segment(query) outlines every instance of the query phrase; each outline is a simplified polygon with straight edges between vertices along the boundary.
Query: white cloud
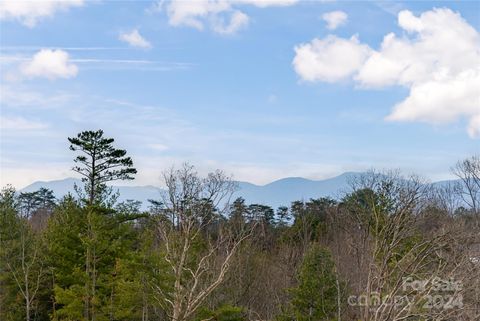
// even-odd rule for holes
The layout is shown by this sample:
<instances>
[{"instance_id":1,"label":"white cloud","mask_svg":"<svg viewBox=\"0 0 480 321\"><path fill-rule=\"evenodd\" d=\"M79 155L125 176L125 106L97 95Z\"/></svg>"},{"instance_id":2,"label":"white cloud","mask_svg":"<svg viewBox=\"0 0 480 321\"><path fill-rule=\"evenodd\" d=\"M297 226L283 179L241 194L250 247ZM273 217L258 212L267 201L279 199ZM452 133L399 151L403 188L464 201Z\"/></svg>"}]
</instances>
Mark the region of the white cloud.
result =
<instances>
[{"instance_id":1,"label":"white cloud","mask_svg":"<svg viewBox=\"0 0 480 321\"><path fill-rule=\"evenodd\" d=\"M48 127L47 124L45 124L40 122L28 120L22 117L14 117L0 116L0 128L3 130L35 130L44 129Z\"/></svg>"},{"instance_id":2,"label":"white cloud","mask_svg":"<svg viewBox=\"0 0 480 321\"><path fill-rule=\"evenodd\" d=\"M215 32L222 34L232 34L243 28L247 26L249 22L249 17L241 11L234 11L231 16L228 23L225 23L225 19L221 17L217 18L213 23L212 28Z\"/></svg>"},{"instance_id":3,"label":"white cloud","mask_svg":"<svg viewBox=\"0 0 480 321\"><path fill-rule=\"evenodd\" d=\"M72 7L78 7L84 4L84 0L43 0L39 1L32 0L28 1L16 0L2 0L0 3L0 20L18 20L23 24L29 27L34 27L40 19L44 18L51 17L58 11L66 10Z\"/></svg>"},{"instance_id":4,"label":"white cloud","mask_svg":"<svg viewBox=\"0 0 480 321\"><path fill-rule=\"evenodd\" d=\"M408 97L395 105L390 115L385 118L391 121L421 121L431 123L444 123L451 122L463 117L468 119L470 123L468 131L471 137L478 136L478 120L480 112L480 34L458 14L448 9L434 9L417 16L405 10L398 13L398 24L406 33L401 36L390 33L385 36L379 49L375 50L357 42L349 46L345 43L351 43L352 39L343 39L329 36L323 40L315 39L310 43L295 47L296 55L293 62L296 71L302 79L309 81L337 81L350 76L362 88L379 88L396 85L407 87L410 91ZM351 55L361 57L347 66L339 62ZM363 50L364 56L358 54L360 46Z\"/></svg>"},{"instance_id":5,"label":"white cloud","mask_svg":"<svg viewBox=\"0 0 480 321\"><path fill-rule=\"evenodd\" d=\"M185 26L192 27L199 30L204 30L206 25L214 31L221 34L231 34L241 29L246 27L249 21L249 17L243 12L237 9L238 6L245 5L252 5L260 8L264 8L272 6L289 6L295 4L298 0L197 0L193 1L173 0L166 6L166 12L169 20L169 24L173 26Z\"/></svg>"},{"instance_id":6,"label":"white cloud","mask_svg":"<svg viewBox=\"0 0 480 321\"><path fill-rule=\"evenodd\" d=\"M395 106L392 112L387 118L387 120L402 121L422 121L436 123L444 123L453 121L460 115L471 115L480 114L480 73L472 70L467 70L457 75L440 79L432 79L414 83L410 88L410 94L406 99Z\"/></svg>"},{"instance_id":7,"label":"white cloud","mask_svg":"<svg viewBox=\"0 0 480 321\"><path fill-rule=\"evenodd\" d=\"M293 65L296 72L306 81L313 81L336 82L351 76L362 65L369 55L370 50L367 45L361 44L356 36L346 39L340 38L330 35L323 39L314 39L309 43L301 44L295 47L295 57L293 61Z\"/></svg>"},{"instance_id":8,"label":"white cloud","mask_svg":"<svg viewBox=\"0 0 480 321\"><path fill-rule=\"evenodd\" d=\"M69 61L69 57L68 53L62 50L57 50L43 49L34 55L32 59L20 65L20 71L22 75L32 79L37 77L50 79L51 80L59 78L71 78L76 76L78 72L78 67Z\"/></svg>"},{"instance_id":9,"label":"white cloud","mask_svg":"<svg viewBox=\"0 0 480 321\"><path fill-rule=\"evenodd\" d=\"M119 40L123 41L129 44L130 46L142 48L151 48L151 46L150 42L140 35L138 29L134 29L130 32L122 33L119 36Z\"/></svg>"},{"instance_id":10,"label":"white cloud","mask_svg":"<svg viewBox=\"0 0 480 321\"><path fill-rule=\"evenodd\" d=\"M210 17L215 17L216 14L231 10L231 5L224 1L212 1L208 0L186 1L174 0L167 6L167 12L169 19L169 23L173 26L187 26L202 30L204 29L204 19Z\"/></svg>"},{"instance_id":11,"label":"white cloud","mask_svg":"<svg viewBox=\"0 0 480 321\"><path fill-rule=\"evenodd\" d=\"M345 12L341 11L333 11L331 12L325 13L322 15L322 19L327 23L327 29L332 30L333 30L343 25L347 22L348 16Z\"/></svg>"}]
</instances>

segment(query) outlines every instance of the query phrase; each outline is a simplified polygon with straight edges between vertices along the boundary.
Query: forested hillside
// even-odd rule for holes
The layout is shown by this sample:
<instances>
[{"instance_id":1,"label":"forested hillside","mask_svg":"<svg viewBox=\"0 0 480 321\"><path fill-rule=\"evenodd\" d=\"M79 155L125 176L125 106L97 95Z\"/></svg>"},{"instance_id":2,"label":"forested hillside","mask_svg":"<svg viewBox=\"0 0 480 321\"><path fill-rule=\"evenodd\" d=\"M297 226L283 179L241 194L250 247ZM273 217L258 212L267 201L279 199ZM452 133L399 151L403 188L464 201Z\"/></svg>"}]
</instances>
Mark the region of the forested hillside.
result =
<instances>
[{"instance_id":1,"label":"forested hillside","mask_svg":"<svg viewBox=\"0 0 480 321\"><path fill-rule=\"evenodd\" d=\"M480 156L473 156L452 165L452 171L459 179L456 183L432 186L414 176L405 177L398 171L365 173L351 182L349 191L342 199L321 198L293 202L287 207L272 208L262 204L247 204L243 198L232 198L238 186L228 174L217 170L203 177L189 164L166 171L163 176L165 191L150 202L148 211L140 211L140 204L134 200L118 202L118 195L107 186L109 182L134 179L136 172L132 158L100 130L83 132L68 140L73 157L73 171L82 176L82 185L77 185L74 193L58 199L49 189L18 193L11 186L4 186L0 194L0 320L157 321L233 321L260 320L293 321L348 320L479 320L480 313Z\"/></svg>"}]
</instances>

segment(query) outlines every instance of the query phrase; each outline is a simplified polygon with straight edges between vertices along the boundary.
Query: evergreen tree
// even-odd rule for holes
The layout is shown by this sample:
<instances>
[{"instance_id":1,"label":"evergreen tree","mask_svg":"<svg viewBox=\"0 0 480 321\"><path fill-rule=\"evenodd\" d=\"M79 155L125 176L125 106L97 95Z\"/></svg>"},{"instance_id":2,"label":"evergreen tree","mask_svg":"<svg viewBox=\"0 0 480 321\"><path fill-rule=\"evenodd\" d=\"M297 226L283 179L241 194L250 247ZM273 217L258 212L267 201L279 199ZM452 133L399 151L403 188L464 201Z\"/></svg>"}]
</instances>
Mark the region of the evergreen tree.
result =
<instances>
[{"instance_id":1,"label":"evergreen tree","mask_svg":"<svg viewBox=\"0 0 480 321\"><path fill-rule=\"evenodd\" d=\"M49 222L47 232L49 264L53 273L55 305L53 313L54 320L109 320L114 312L114 300L119 262L130 256L135 238L132 223L123 221L124 216L117 216L115 211L98 207L93 210L88 206L83 207L71 197L66 197L56 208Z\"/></svg>"},{"instance_id":2,"label":"evergreen tree","mask_svg":"<svg viewBox=\"0 0 480 321\"><path fill-rule=\"evenodd\" d=\"M298 281L298 285L290 290L291 298L290 304L281 316L279 320L290 321L305 321L334 320L337 309L337 299L338 295L337 288L337 282L334 263L328 250L317 245L313 245L306 254L297 276Z\"/></svg>"},{"instance_id":3,"label":"evergreen tree","mask_svg":"<svg viewBox=\"0 0 480 321\"><path fill-rule=\"evenodd\" d=\"M138 210L138 203L132 202L119 204L116 211L107 200L108 194L107 183L116 180L131 180L136 172L131 158L126 156L126 151L113 146L114 138L103 138L103 130L97 131L85 131L78 134L76 138L68 138L71 150L82 152L74 160L77 165L73 167L74 171L82 175L86 194L86 206L82 206L71 197L66 197L56 209L49 223L48 230L50 264L53 271L55 305L52 313L55 320L112 320L114 313L114 300L116 289L118 262L128 255L134 240L132 220L141 216Z\"/></svg>"},{"instance_id":4,"label":"evergreen tree","mask_svg":"<svg viewBox=\"0 0 480 321\"><path fill-rule=\"evenodd\" d=\"M111 181L120 180L131 180L137 171L133 166L133 162L131 158L126 156L126 150L118 149L113 146L114 138L104 138L102 129L95 131L84 131L80 133L74 138L68 138L70 144L70 150L82 152L73 160L77 165L71 169L83 176L82 180L85 184L85 191L88 197L88 204L98 203L103 194L106 190L106 183Z\"/></svg>"},{"instance_id":5,"label":"evergreen tree","mask_svg":"<svg viewBox=\"0 0 480 321\"><path fill-rule=\"evenodd\" d=\"M330 210L334 209L336 205L335 201L327 197L328 198L311 199L307 202L296 201L291 204L291 212L294 219L291 230L290 237L296 242L302 243L305 252L308 248L310 243L320 241L322 236L324 236L327 228L326 223L326 219Z\"/></svg>"},{"instance_id":6,"label":"evergreen tree","mask_svg":"<svg viewBox=\"0 0 480 321\"><path fill-rule=\"evenodd\" d=\"M12 235L12 230L15 231L18 224L18 220L15 196L15 189L10 186L6 186L0 192L0 320L23 320L23 315L19 315L18 311L24 311L21 308L21 303L17 298L18 289L17 288L13 277L8 268L7 263L12 254L13 250L11 246L15 239L14 235Z\"/></svg>"},{"instance_id":7,"label":"evergreen tree","mask_svg":"<svg viewBox=\"0 0 480 321\"><path fill-rule=\"evenodd\" d=\"M230 206L229 219L229 223L233 229L236 233L240 233L245 227L247 222L248 208L245 203L245 199L239 196Z\"/></svg>"},{"instance_id":8,"label":"evergreen tree","mask_svg":"<svg viewBox=\"0 0 480 321\"><path fill-rule=\"evenodd\" d=\"M43 230L46 225L46 222L54 207L56 203L56 200L52 190L42 187L38 190L33 192L23 192L19 194L18 199L18 203L21 215L29 220L33 228L37 231Z\"/></svg>"},{"instance_id":9,"label":"evergreen tree","mask_svg":"<svg viewBox=\"0 0 480 321\"><path fill-rule=\"evenodd\" d=\"M37 192L37 198L39 205L40 208L50 210L56 205L56 199L52 190L48 189L44 187L41 187Z\"/></svg>"},{"instance_id":10,"label":"evergreen tree","mask_svg":"<svg viewBox=\"0 0 480 321\"><path fill-rule=\"evenodd\" d=\"M29 218L32 214L40 205L40 201L38 197L38 191L34 191L36 192L23 192L19 194L18 199L19 207L21 212L21 216Z\"/></svg>"},{"instance_id":11,"label":"evergreen tree","mask_svg":"<svg viewBox=\"0 0 480 321\"><path fill-rule=\"evenodd\" d=\"M169 273L167 263L164 258L164 253L158 250L155 240L155 232L157 222L150 217L139 219L139 225L135 228L134 243L131 248L117 261L114 270L114 279L112 291L112 305L111 314L115 320L134 321L163 320L167 317L162 309L158 309L158 296L156 298L154 289L161 289L161 291L169 291L172 280L169 279Z\"/></svg>"},{"instance_id":12,"label":"evergreen tree","mask_svg":"<svg viewBox=\"0 0 480 321\"><path fill-rule=\"evenodd\" d=\"M277 226L280 227L286 227L291 219L291 215L290 215L288 207L284 206L279 206L276 212L277 222Z\"/></svg>"},{"instance_id":13,"label":"evergreen tree","mask_svg":"<svg viewBox=\"0 0 480 321\"><path fill-rule=\"evenodd\" d=\"M274 224L274 210L269 206L258 204L252 204L248 206L248 211L250 218L251 221L255 221L261 223L261 224L266 226L270 226Z\"/></svg>"}]
</instances>

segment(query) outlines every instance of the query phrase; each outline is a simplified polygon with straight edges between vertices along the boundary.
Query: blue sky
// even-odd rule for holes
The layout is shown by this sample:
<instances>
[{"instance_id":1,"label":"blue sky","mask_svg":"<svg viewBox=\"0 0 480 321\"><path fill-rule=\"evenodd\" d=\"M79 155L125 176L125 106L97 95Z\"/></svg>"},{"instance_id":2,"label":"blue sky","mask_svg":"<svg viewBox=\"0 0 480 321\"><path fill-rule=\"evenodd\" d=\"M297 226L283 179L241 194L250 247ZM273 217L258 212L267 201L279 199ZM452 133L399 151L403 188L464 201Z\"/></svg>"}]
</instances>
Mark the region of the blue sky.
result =
<instances>
[{"instance_id":1,"label":"blue sky","mask_svg":"<svg viewBox=\"0 0 480 321\"><path fill-rule=\"evenodd\" d=\"M159 185L160 172L171 166L188 160L202 172L220 168L242 180L263 184L282 177L295 176L317 179L331 177L346 171L398 168L407 173L414 172L433 180L450 178L449 168L458 160L480 151L480 100L478 87L480 76L480 4L474 1L454 2L348 2L342 1L312 2L288 0L226 2L222 0L189 2L109 1L86 2L75 0L70 3L24 3L19 7L7 0L0 5L1 129L1 181L22 187L34 181L70 177L73 156L69 150L66 138L83 130L101 128L132 156L139 171L135 184ZM391 32L393 40L384 40Z\"/></svg>"}]
</instances>

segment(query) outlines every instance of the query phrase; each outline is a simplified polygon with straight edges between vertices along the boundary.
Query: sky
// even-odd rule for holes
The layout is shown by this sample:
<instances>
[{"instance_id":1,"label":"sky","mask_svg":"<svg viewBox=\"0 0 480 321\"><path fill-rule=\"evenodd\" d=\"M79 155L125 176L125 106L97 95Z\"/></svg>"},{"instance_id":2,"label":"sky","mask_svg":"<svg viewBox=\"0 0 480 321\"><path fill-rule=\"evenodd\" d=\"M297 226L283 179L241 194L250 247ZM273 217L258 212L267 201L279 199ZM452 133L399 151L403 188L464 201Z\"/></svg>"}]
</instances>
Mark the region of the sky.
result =
<instances>
[{"instance_id":1,"label":"sky","mask_svg":"<svg viewBox=\"0 0 480 321\"><path fill-rule=\"evenodd\" d=\"M101 129L132 157L138 173L133 185L159 185L162 171L185 162L195 165L201 174L220 168L238 180L261 184L285 177L298 176L313 179L324 179L349 171L399 169L405 173L415 173L433 181L452 178L450 169L458 160L480 152L480 1L413 1L407 2L379 1L211 0L185 1L21 1L1 0L0 5L0 185L11 184L19 189L37 180L52 180L75 176L71 170L74 155L68 148L68 139L81 131Z\"/></svg>"}]
</instances>

